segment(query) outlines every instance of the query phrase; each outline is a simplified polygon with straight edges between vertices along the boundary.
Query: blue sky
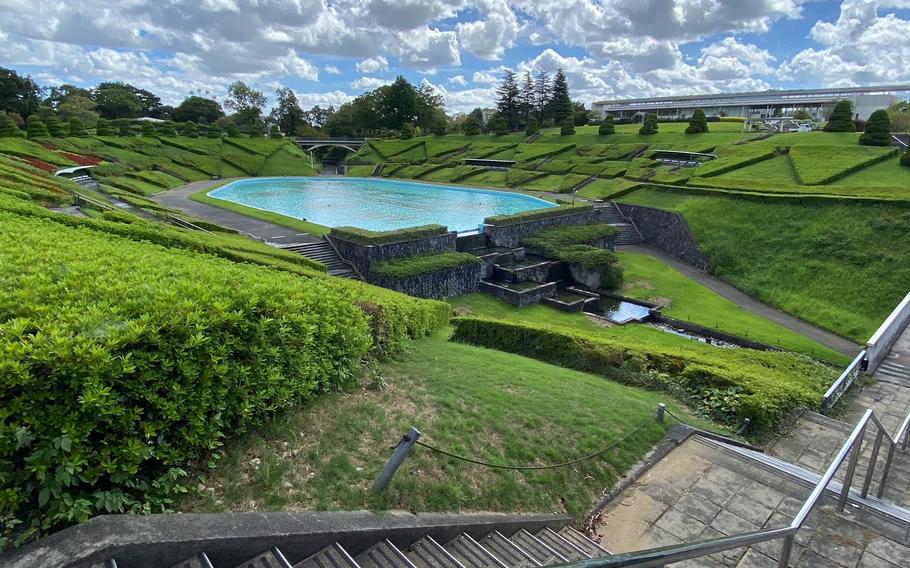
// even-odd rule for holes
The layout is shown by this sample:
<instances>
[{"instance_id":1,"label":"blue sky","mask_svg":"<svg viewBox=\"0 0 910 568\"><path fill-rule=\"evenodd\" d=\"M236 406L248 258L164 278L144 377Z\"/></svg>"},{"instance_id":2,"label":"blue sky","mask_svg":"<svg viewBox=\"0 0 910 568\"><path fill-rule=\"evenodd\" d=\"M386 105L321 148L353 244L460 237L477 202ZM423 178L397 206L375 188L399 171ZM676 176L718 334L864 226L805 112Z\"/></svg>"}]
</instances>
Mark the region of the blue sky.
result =
<instances>
[{"instance_id":1,"label":"blue sky","mask_svg":"<svg viewBox=\"0 0 910 568\"><path fill-rule=\"evenodd\" d=\"M44 86L67 82L88 87L104 80L123 80L158 93L171 105L193 92L220 99L231 81L242 80L270 94L282 84L295 90L305 107L342 103L401 74L415 82L429 82L443 96L450 114L493 104L493 86L506 68L520 72L564 68L574 97L587 103L606 98L777 88L910 83L910 0L549 0L243 0L154 1L150 0L33 0L24 12L20 0L0 0L0 65L32 74Z\"/></svg>"}]
</instances>

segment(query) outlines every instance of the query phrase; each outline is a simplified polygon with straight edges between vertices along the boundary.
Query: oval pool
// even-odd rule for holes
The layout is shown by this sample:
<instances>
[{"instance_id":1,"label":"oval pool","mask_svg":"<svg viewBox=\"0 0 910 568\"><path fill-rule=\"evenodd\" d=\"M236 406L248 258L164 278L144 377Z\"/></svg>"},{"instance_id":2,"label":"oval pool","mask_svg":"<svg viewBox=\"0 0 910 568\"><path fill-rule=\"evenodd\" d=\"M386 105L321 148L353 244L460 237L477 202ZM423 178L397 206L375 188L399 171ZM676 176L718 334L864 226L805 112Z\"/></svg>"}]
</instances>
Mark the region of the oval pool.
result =
<instances>
[{"instance_id":1,"label":"oval pool","mask_svg":"<svg viewBox=\"0 0 910 568\"><path fill-rule=\"evenodd\" d=\"M377 231L383 231L430 224L446 225L450 230L461 232L476 230L486 217L552 207L556 205L535 197L509 192L395 180L367 178L300 177L296 178L262 178L239 180L208 192L211 197L331 227L350 226Z\"/></svg>"}]
</instances>

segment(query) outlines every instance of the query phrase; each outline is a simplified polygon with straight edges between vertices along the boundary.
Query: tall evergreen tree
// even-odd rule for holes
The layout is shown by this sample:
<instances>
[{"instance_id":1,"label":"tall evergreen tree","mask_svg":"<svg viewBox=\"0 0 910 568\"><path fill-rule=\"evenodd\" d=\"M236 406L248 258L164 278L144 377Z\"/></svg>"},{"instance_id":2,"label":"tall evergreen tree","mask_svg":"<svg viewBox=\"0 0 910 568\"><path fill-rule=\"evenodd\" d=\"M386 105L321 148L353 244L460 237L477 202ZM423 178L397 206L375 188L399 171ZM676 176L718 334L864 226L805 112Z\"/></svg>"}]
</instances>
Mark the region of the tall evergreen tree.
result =
<instances>
[{"instance_id":1,"label":"tall evergreen tree","mask_svg":"<svg viewBox=\"0 0 910 568\"><path fill-rule=\"evenodd\" d=\"M598 135L610 135L615 133L614 119L612 115L606 115L602 121L598 129Z\"/></svg>"},{"instance_id":2,"label":"tall evergreen tree","mask_svg":"<svg viewBox=\"0 0 910 568\"><path fill-rule=\"evenodd\" d=\"M496 136L500 136L504 135L509 134L510 130L507 122L505 118L498 112L491 120L489 125L490 129Z\"/></svg>"},{"instance_id":3,"label":"tall evergreen tree","mask_svg":"<svg viewBox=\"0 0 910 568\"><path fill-rule=\"evenodd\" d=\"M533 77L530 71L526 71L519 96L519 102L521 117L520 125L525 126L529 125L530 120L535 113L535 86Z\"/></svg>"},{"instance_id":4,"label":"tall evergreen tree","mask_svg":"<svg viewBox=\"0 0 910 568\"><path fill-rule=\"evenodd\" d=\"M551 97L552 82L549 76L543 69L537 73L537 78L535 82L535 108L537 115L538 123L542 125L546 124L547 120L551 118L549 114L549 104Z\"/></svg>"},{"instance_id":5,"label":"tall evergreen tree","mask_svg":"<svg viewBox=\"0 0 910 568\"><path fill-rule=\"evenodd\" d=\"M888 111L884 110L878 110L873 112L866 124L866 128L862 136L859 137L859 143L865 146L891 146L891 119L888 115Z\"/></svg>"},{"instance_id":6,"label":"tall evergreen tree","mask_svg":"<svg viewBox=\"0 0 910 568\"><path fill-rule=\"evenodd\" d=\"M827 132L855 132L856 128L853 119L853 108L851 102L847 100L841 100L835 106L824 129Z\"/></svg>"},{"instance_id":7,"label":"tall evergreen tree","mask_svg":"<svg viewBox=\"0 0 910 568\"><path fill-rule=\"evenodd\" d=\"M658 133L658 121L656 113L649 113L645 116L642 127L638 130L640 135L652 135Z\"/></svg>"},{"instance_id":8,"label":"tall evergreen tree","mask_svg":"<svg viewBox=\"0 0 910 568\"><path fill-rule=\"evenodd\" d=\"M567 116L564 120L561 126L560 134L563 136L574 135L575 133L575 122L573 116Z\"/></svg>"},{"instance_id":9,"label":"tall evergreen tree","mask_svg":"<svg viewBox=\"0 0 910 568\"><path fill-rule=\"evenodd\" d=\"M87 137L88 134L83 123L78 117L74 116L69 119L68 124L68 135L71 137Z\"/></svg>"},{"instance_id":10,"label":"tall evergreen tree","mask_svg":"<svg viewBox=\"0 0 910 568\"><path fill-rule=\"evenodd\" d=\"M574 127L573 106L569 91L567 80L561 67L557 72L554 79L553 84L552 96L550 102L551 111L553 120L558 124L562 124L567 117L573 117L573 125Z\"/></svg>"},{"instance_id":11,"label":"tall evergreen tree","mask_svg":"<svg viewBox=\"0 0 910 568\"><path fill-rule=\"evenodd\" d=\"M539 132L539 125L535 116L531 115L528 119L525 131L526 135L531 136Z\"/></svg>"},{"instance_id":12,"label":"tall evergreen tree","mask_svg":"<svg viewBox=\"0 0 910 568\"><path fill-rule=\"evenodd\" d=\"M31 139L43 137L48 137L49 133L45 124L41 121L37 115L30 115L27 120L27 135L28 139Z\"/></svg>"},{"instance_id":13,"label":"tall evergreen tree","mask_svg":"<svg viewBox=\"0 0 910 568\"><path fill-rule=\"evenodd\" d=\"M148 121L143 121L141 125L141 133L143 137L153 137L157 136L157 130L154 124Z\"/></svg>"},{"instance_id":14,"label":"tall evergreen tree","mask_svg":"<svg viewBox=\"0 0 910 568\"><path fill-rule=\"evenodd\" d=\"M468 136L474 136L480 134L480 124L474 116L469 116L464 122L462 126L463 133Z\"/></svg>"},{"instance_id":15,"label":"tall evergreen tree","mask_svg":"<svg viewBox=\"0 0 910 568\"><path fill-rule=\"evenodd\" d=\"M517 129L520 115L521 115L520 92L516 82L516 77L513 71L507 70L500 85L496 90L498 96L497 107L498 112L505 122L509 131L513 131Z\"/></svg>"},{"instance_id":16,"label":"tall evergreen tree","mask_svg":"<svg viewBox=\"0 0 910 568\"><path fill-rule=\"evenodd\" d=\"M708 126L706 117L704 111L701 109L696 109L689 121L689 124L685 131L686 134L691 134L708 133Z\"/></svg>"}]
</instances>

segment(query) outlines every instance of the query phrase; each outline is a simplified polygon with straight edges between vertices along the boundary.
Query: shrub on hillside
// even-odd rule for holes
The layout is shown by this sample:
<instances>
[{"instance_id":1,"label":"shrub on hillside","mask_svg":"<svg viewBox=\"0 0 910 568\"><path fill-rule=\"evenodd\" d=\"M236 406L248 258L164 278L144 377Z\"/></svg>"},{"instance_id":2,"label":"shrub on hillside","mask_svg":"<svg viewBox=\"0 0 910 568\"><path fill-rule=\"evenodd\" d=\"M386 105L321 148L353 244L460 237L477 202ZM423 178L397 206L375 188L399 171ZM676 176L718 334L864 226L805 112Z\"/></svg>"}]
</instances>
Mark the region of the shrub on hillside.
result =
<instances>
[{"instance_id":1,"label":"shrub on hillside","mask_svg":"<svg viewBox=\"0 0 910 568\"><path fill-rule=\"evenodd\" d=\"M501 136L509 134L509 129L508 125L506 121L502 116L497 114L497 115L491 122L490 128L495 136Z\"/></svg>"},{"instance_id":2,"label":"shrub on hillside","mask_svg":"<svg viewBox=\"0 0 910 568\"><path fill-rule=\"evenodd\" d=\"M233 138L237 138L242 135L242 131L233 123L229 123L226 128L226 132L228 137Z\"/></svg>"},{"instance_id":3,"label":"shrub on hillside","mask_svg":"<svg viewBox=\"0 0 910 568\"><path fill-rule=\"evenodd\" d=\"M116 131L117 136L126 137L133 136L134 132L133 133L132 125L130 120L125 118L115 119L112 123L112 125Z\"/></svg>"},{"instance_id":4,"label":"shrub on hillside","mask_svg":"<svg viewBox=\"0 0 910 568\"><path fill-rule=\"evenodd\" d=\"M45 123L50 136L58 138L62 138L67 136L67 132L66 128L59 118L51 114L47 119Z\"/></svg>"},{"instance_id":5,"label":"shrub on hillside","mask_svg":"<svg viewBox=\"0 0 910 568\"><path fill-rule=\"evenodd\" d=\"M598 129L598 135L610 135L615 133L614 119L612 115L606 115L602 121Z\"/></svg>"},{"instance_id":6,"label":"shrub on hillside","mask_svg":"<svg viewBox=\"0 0 910 568\"><path fill-rule=\"evenodd\" d=\"M83 122L79 118L74 116L69 119L68 124L68 135L71 137L87 137L88 133Z\"/></svg>"},{"instance_id":7,"label":"shrub on hillside","mask_svg":"<svg viewBox=\"0 0 910 568\"><path fill-rule=\"evenodd\" d=\"M472 136L479 135L481 130L480 125L477 120L473 117L469 116L462 125L462 130L464 134L468 136Z\"/></svg>"},{"instance_id":8,"label":"shrub on hillside","mask_svg":"<svg viewBox=\"0 0 910 568\"><path fill-rule=\"evenodd\" d=\"M8 137L10 138L21 137L22 133L12 118L5 114L0 114L0 138Z\"/></svg>"},{"instance_id":9,"label":"shrub on hillside","mask_svg":"<svg viewBox=\"0 0 910 568\"><path fill-rule=\"evenodd\" d=\"M886 147L891 145L891 120L886 110L875 110L865 125L864 134L860 135L859 142L861 145Z\"/></svg>"},{"instance_id":10,"label":"shrub on hillside","mask_svg":"<svg viewBox=\"0 0 910 568\"><path fill-rule=\"evenodd\" d=\"M824 128L825 132L855 132L856 128L853 119L853 110L852 103L847 100L841 100L835 106Z\"/></svg>"},{"instance_id":11,"label":"shrub on hillside","mask_svg":"<svg viewBox=\"0 0 910 568\"><path fill-rule=\"evenodd\" d=\"M575 125L573 117L567 117L561 126L560 133L563 136L575 135Z\"/></svg>"},{"instance_id":12,"label":"shrub on hillside","mask_svg":"<svg viewBox=\"0 0 910 568\"><path fill-rule=\"evenodd\" d=\"M440 137L446 135L448 126L445 120L440 119L436 123L433 128L433 134Z\"/></svg>"},{"instance_id":13,"label":"shrub on hillside","mask_svg":"<svg viewBox=\"0 0 910 568\"><path fill-rule=\"evenodd\" d=\"M152 122L148 121L143 121L141 125L141 132L143 137L153 137L157 136L157 130L155 126Z\"/></svg>"},{"instance_id":14,"label":"shrub on hillside","mask_svg":"<svg viewBox=\"0 0 910 568\"><path fill-rule=\"evenodd\" d=\"M98 118L96 125L96 136L112 136L116 135L116 132L111 124L107 119L103 118Z\"/></svg>"},{"instance_id":15,"label":"shrub on hillside","mask_svg":"<svg viewBox=\"0 0 910 568\"><path fill-rule=\"evenodd\" d=\"M164 121L159 128L159 135L165 137L176 137L177 135L176 127L172 121Z\"/></svg>"},{"instance_id":16,"label":"shrub on hillside","mask_svg":"<svg viewBox=\"0 0 910 568\"><path fill-rule=\"evenodd\" d=\"M581 244L589 245L618 234L618 229L614 226L602 223L594 223L594 224L574 226L560 226L545 230L525 238L521 241L523 245L542 248L546 251L554 251L564 247Z\"/></svg>"},{"instance_id":17,"label":"shrub on hillside","mask_svg":"<svg viewBox=\"0 0 910 568\"><path fill-rule=\"evenodd\" d=\"M541 209L531 210L514 214L499 215L488 217L483 220L485 224L500 226L540 219L555 217L572 214L583 213L588 212L593 210L593 205L589 204L580 204L576 205L563 205Z\"/></svg>"},{"instance_id":18,"label":"shrub on hillside","mask_svg":"<svg viewBox=\"0 0 910 568\"><path fill-rule=\"evenodd\" d=\"M198 133L197 126L195 122L190 121L183 124L181 132L182 136L193 138L198 138L199 134Z\"/></svg>"},{"instance_id":19,"label":"shrub on hillside","mask_svg":"<svg viewBox=\"0 0 910 568\"><path fill-rule=\"evenodd\" d=\"M403 140L409 140L414 138L414 126L410 122L406 122L402 124L399 137Z\"/></svg>"},{"instance_id":20,"label":"shrub on hillside","mask_svg":"<svg viewBox=\"0 0 910 568\"><path fill-rule=\"evenodd\" d=\"M27 138L32 139L44 137L48 137L49 133L45 124L41 121L37 115L30 115L27 120Z\"/></svg>"},{"instance_id":21,"label":"shrub on hillside","mask_svg":"<svg viewBox=\"0 0 910 568\"><path fill-rule=\"evenodd\" d=\"M353 227L336 227L331 229L329 236L354 242L365 245L378 245L442 235L449 233L446 226L435 224L419 226L387 231L374 231Z\"/></svg>"},{"instance_id":22,"label":"shrub on hillside","mask_svg":"<svg viewBox=\"0 0 910 568\"><path fill-rule=\"evenodd\" d=\"M910 150L907 151L902 154L901 158L901 162L900 160L901 165L906 167L910 167Z\"/></svg>"},{"instance_id":23,"label":"shrub on hillside","mask_svg":"<svg viewBox=\"0 0 910 568\"><path fill-rule=\"evenodd\" d=\"M686 134L693 134L706 133L709 131L706 117L704 111L701 109L696 109L689 121L689 124L685 131Z\"/></svg>"},{"instance_id":24,"label":"shrub on hillside","mask_svg":"<svg viewBox=\"0 0 910 568\"><path fill-rule=\"evenodd\" d=\"M638 130L640 135L652 135L658 133L658 121L656 113L649 113L645 116L642 127Z\"/></svg>"},{"instance_id":25,"label":"shrub on hillside","mask_svg":"<svg viewBox=\"0 0 910 568\"><path fill-rule=\"evenodd\" d=\"M275 124L273 124L270 128L269 133L269 137L272 138L281 138L283 137L281 132L279 126Z\"/></svg>"}]
</instances>

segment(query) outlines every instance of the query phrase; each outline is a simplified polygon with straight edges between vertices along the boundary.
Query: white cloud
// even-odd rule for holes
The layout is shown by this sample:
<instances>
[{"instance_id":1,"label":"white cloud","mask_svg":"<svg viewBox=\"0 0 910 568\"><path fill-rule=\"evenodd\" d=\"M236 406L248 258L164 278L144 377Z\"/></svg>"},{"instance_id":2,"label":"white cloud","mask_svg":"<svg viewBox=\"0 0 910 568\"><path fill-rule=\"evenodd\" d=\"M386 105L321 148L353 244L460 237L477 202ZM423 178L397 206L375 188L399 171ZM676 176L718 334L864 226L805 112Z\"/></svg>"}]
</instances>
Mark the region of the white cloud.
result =
<instances>
[{"instance_id":1,"label":"white cloud","mask_svg":"<svg viewBox=\"0 0 910 568\"><path fill-rule=\"evenodd\" d=\"M325 92L313 92L295 93L300 103L303 108L309 108L317 105L322 107L333 106L338 107L347 102L353 100L354 96L339 90Z\"/></svg>"},{"instance_id":2,"label":"white cloud","mask_svg":"<svg viewBox=\"0 0 910 568\"><path fill-rule=\"evenodd\" d=\"M342 71L337 67L333 65L324 65L323 69L327 74L336 75L341 75Z\"/></svg>"},{"instance_id":3,"label":"white cloud","mask_svg":"<svg viewBox=\"0 0 910 568\"><path fill-rule=\"evenodd\" d=\"M454 85L463 86L467 86L467 81L464 76L459 74L451 77L447 79L447 82Z\"/></svg>"},{"instance_id":4,"label":"white cloud","mask_svg":"<svg viewBox=\"0 0 910 568\"><path fill-rule=\"evenodd\" d=\"M382 71L388 71L388 59L380 55L366 59L356 64L356 69L362 73L374 73Z\"/></svg>"},{"instance_id":5,"label":"white cloud","mask_svg":"<svg viewBox=\"0 0 910 568\"><path fill-rule=\"evenodd\" d=\"M472 74L472 82L482 84L499 84L502 78L492 71L478 71Z\"/></svg>"},{"instance_id":6,"label":"white cloud","mask_svg":"<svg viewBox=\"0 0 910 568\"><path fill-rule=\"evenodd\" d=\"M355 89L366 90L371 90L383 85L391 83L390 80L383 79L374 77L364 76L352 82L351 87Z\"/></svg>"},{"instance_id":7,"label":"white cloud","mask_svg":"<svg viewBox=\"0 0 910 568\"><path fill-rule=\"evenodd\" d=\"M506 0L483 0L480 4L486 19L459 23L456 28L462 45L466 50L482 59L491 60L497 60L502 58L506 49L514 46L516 37L523 28Z\"/></svg>"}]
</instances>

